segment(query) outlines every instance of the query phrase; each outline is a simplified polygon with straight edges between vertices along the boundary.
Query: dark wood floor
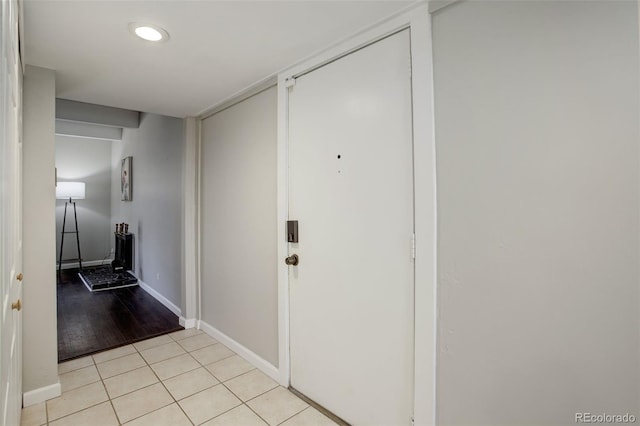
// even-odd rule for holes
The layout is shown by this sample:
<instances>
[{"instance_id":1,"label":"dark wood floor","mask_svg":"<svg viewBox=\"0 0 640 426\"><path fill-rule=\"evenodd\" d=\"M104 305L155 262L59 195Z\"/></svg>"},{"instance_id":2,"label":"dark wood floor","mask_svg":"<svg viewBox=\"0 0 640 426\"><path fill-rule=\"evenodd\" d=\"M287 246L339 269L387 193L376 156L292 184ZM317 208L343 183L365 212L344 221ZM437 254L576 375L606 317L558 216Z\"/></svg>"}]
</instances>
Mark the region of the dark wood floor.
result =
<instances>
[{"instance_id":1,"label":"dark wood floor","mask_svg":"<svg viewBox=\"0 0 640 426\"><path fill-rule=\"evenodd\" d=\"M178 322L178 317L138 286L112 290L90 292L79 278L77 269L62 270L57 283L58 352L59 362L106 350L182 329Z\"/></svg>"}]
</instances>

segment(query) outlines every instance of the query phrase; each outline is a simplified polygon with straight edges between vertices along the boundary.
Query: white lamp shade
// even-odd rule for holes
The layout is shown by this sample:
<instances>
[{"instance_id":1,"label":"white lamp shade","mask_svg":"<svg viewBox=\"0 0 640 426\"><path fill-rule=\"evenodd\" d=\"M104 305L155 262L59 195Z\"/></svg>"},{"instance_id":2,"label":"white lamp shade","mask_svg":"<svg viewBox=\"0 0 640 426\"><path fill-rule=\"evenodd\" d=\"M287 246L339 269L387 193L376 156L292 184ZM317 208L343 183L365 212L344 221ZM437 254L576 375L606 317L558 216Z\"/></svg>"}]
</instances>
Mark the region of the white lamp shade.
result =
<instances>
[{"instance_id":1,"label":"white lamp shade","mask_svg":"<svg viewBox=\"0 0 640 426\"><path fill-rule=\"evenodd\" d=\"M85 182L58 182L56 188L56 199L85 199Z\"/></svg>"}]
</instances>

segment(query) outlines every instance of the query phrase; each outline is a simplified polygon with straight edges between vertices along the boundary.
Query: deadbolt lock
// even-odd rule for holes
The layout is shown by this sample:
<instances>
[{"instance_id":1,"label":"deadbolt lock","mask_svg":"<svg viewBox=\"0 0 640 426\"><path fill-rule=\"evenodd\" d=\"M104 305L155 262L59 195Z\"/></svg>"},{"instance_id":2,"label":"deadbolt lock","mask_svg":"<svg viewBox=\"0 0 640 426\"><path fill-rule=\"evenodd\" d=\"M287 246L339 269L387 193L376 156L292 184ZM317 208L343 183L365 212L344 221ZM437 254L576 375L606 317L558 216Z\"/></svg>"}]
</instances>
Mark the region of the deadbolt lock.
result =
<instances>
[{"instance_id":1,"label":"deadbolt lock","mask_svg":"<svg viewBox=\"0 0 640 426\"><path fill-rule=\"evenodd\" d=\"M299 261L299 258L297 254L293 254L285 259L285 263L288 265L292 265L293 266L298 265Z\"/></svg>"}]
</instances>

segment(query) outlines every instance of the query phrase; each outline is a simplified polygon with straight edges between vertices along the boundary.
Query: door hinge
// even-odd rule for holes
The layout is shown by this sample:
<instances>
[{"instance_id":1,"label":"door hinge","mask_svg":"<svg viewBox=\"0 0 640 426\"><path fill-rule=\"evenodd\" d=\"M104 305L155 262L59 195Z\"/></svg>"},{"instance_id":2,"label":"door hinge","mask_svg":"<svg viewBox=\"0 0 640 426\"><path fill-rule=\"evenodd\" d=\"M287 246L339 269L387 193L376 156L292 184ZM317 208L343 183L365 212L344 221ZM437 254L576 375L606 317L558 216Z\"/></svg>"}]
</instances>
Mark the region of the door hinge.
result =
<instances>
[{"instance_id":1,"label":"door hinge","mask_svg":"<svg viewBox=\"0 0 640 426\"><path fill-rule=\"evenodd\" d=\"M294 77L290 77L290 78L285 79L285 88L290 88L296 85L296 80Z\"/></svg>"},{"instance_id":2,"label":"door hinge","mask_svg":"<svg viewBox=\"0 0 640 426\"><path fill-rule=\"evenodd\" d=\"M415 259L416 255L416 238L415 233L413 233L411 239L411 251L412 259Z\"/></svg>"}]
</instances>

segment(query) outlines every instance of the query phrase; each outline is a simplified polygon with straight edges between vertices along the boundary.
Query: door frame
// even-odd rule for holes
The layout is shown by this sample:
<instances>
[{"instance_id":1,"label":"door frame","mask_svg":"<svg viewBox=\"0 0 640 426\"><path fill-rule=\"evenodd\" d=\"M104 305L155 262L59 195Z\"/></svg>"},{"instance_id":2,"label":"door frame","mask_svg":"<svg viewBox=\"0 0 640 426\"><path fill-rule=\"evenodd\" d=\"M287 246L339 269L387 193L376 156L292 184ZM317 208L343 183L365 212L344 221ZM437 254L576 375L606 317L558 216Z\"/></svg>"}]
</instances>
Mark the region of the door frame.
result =
<instances>
[{"instance_id":1,"label":"door frame","mask_svg":"<svg viewBox=\"0 0 640 426\"><path fill-rule=\"evenodd\" d=\"M354 36L278 74L277 198L278 236L278 287L279 383L287 388L290 384L289 285L289 271L283 260L288 254L288 243L285 239L285 223L288 219L289 188L288 175L289 104L288 87L295 78L405 28L410 29L414 152L414 196L416 248L415 266L414 323L414 424L421 425L435 424L436 417L435 408L437 313L436 307L437 295L437 260L436 255L437 237L434 111L431 24L430 12L426 3L420 3L412 6L404 11L360 32Z\"/></svg>"}]
</instances>

